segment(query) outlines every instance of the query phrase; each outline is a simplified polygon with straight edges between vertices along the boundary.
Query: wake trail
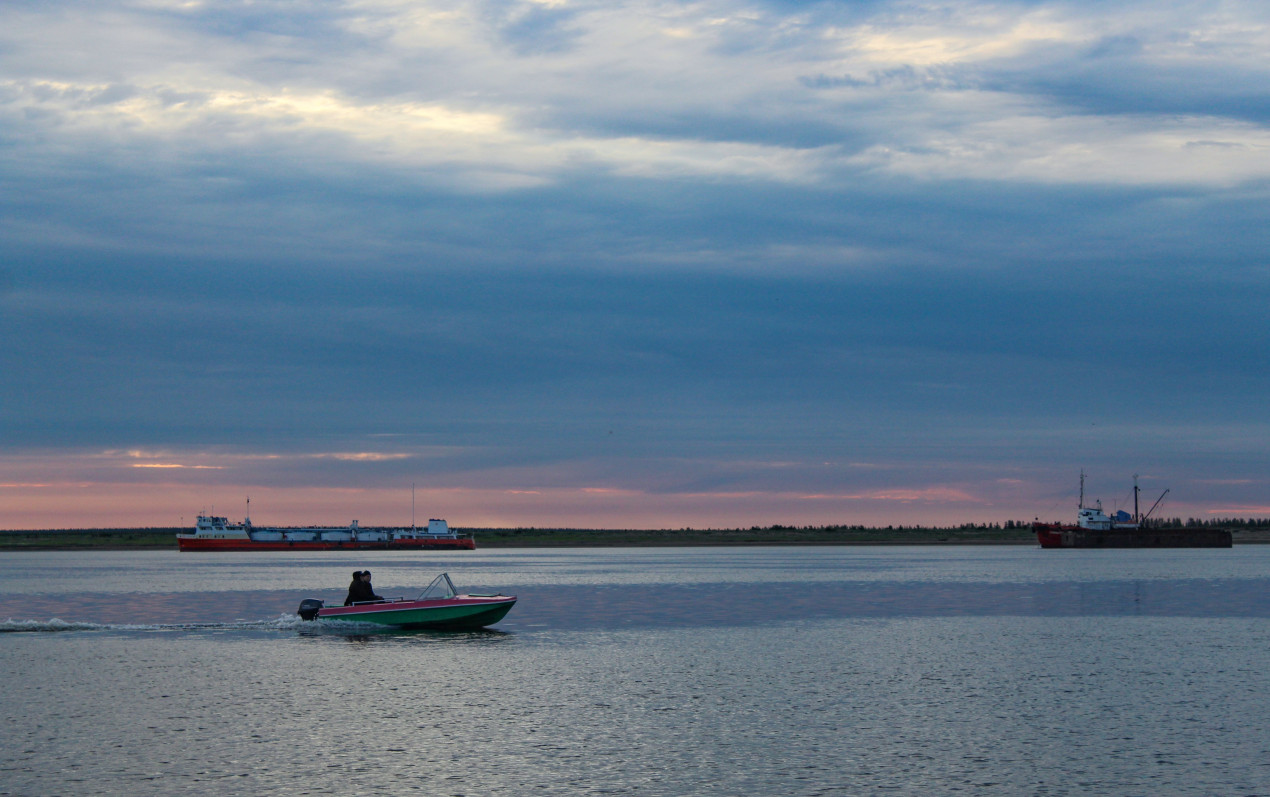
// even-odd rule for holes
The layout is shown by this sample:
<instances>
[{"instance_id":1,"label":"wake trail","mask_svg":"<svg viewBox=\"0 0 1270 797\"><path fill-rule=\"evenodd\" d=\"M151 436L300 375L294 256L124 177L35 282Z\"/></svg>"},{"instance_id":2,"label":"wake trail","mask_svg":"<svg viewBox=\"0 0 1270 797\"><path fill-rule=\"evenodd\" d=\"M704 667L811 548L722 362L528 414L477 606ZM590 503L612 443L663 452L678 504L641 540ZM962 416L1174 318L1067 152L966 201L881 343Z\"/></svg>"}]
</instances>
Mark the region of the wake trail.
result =
<instances>
[{"instance_id":1,"label":"wake trail","mask_svg":"<svg viewBox=\"0 0 1270 797\"><path fill-rule=\"evenodd\" d=\"M63 620L59 618L40 620L7 619L0 622L0 633L38 633L99 631L112 632L164 632L226 630L271 630L278 631L364 628L383 628L374 624L345 621L305 621L293 614L283 614L276 618L254 621L160 623L121 624Z\"/></svg>"}]
</instances>

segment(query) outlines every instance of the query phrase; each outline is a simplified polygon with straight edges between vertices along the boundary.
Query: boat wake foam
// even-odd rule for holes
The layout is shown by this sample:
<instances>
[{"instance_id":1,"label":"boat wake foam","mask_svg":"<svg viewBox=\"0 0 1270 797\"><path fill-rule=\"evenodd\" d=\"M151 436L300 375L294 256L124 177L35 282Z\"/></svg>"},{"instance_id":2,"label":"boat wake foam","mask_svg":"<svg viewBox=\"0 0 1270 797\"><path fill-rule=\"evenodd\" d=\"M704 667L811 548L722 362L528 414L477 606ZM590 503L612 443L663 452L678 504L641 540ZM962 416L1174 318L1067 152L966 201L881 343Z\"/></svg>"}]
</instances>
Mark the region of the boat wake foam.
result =
<instances>
[{"instance_id":1,"label":"boat wake foam","mask_svg":"<svg viewBox=\"0 0 1270 797\"><path fill-rule=\"evenodd\" d=\"M77 621L68 621L57 618L46 620L24 620L11 618L0 621L0 633L34 633L90 631L123 632L207 631L212 630L270 630L285 631L294 630L347 632L351 631L384 630L383 626L373 623L339 620L305 621L295 614L282 614L273 619L254 621L165 623L124 624Z\"/></svg>"}]
</instances>

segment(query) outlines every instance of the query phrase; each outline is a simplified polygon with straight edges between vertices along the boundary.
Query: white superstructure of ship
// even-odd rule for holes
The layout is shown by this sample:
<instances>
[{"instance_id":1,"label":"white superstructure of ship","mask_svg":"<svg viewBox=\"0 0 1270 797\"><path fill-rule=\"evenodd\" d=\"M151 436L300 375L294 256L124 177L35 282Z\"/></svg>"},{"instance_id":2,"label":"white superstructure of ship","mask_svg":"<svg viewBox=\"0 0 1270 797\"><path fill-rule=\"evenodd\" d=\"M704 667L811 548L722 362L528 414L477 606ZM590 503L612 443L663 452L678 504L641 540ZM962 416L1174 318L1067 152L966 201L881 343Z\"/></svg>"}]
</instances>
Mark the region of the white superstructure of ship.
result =
<instances>
[{"instance_id":1,"label":"white superstructure of ship","mask_svg":"<svg viewBox=\"0 0 1270 797\"><path fill-rule=\"evenodd\" d=\"M412 524L410 528L374 527L361 527L356 519L344 527L255 527L247 514L242 522L232 522L226 517L208 513L199 513L193 530L176 534L180 550L323 550L348 548L475 549L474 539L469 535L462 535L449 528L445 519L430 519L426 527L420 528Z\"/></svg>"}]
</instances>

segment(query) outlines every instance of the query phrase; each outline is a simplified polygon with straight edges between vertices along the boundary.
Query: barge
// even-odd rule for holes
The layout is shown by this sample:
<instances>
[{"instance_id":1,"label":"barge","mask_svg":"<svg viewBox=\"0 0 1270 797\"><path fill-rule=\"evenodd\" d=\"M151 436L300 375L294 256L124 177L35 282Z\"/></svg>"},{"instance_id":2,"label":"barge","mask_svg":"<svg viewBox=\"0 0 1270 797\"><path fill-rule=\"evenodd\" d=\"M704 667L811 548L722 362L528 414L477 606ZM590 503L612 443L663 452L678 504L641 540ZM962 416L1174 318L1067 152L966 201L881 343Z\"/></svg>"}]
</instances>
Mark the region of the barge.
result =
<instances>
[{"instance_id":1,"label":"barge","mask_svg":"<svg viewBox=\"0 0 1270 797\"><path fill-rule=\"evenodd\" d=\"M380 550L475 550L475 542L471 535L462 535L450 529L444 519L431 519L426 528L405 528L361 527L355 519L346 527L254 527L249 517L238 523L232 523L225 517L199 514L194 530L177 534L178 549L183 551Z\"/></svg>"}]
</instances>

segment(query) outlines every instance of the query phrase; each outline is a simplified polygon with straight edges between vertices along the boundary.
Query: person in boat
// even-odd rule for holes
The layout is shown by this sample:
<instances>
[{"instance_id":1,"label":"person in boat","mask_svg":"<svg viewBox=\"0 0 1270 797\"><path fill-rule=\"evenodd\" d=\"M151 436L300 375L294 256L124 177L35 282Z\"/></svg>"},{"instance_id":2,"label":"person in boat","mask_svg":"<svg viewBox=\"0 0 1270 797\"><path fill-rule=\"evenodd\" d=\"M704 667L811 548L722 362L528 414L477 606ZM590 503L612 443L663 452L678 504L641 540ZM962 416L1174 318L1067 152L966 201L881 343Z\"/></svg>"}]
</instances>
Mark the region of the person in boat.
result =
<instances>
[{"instance_id":1,"label":"person in boat","mask_svg":"<svg viewBox=\"0 0 1270 797\"><path fill-rule=\"evenodd\" d=\"M368 569L364 571L354 571L352 581L344 605L348 606L355 603L376 602L383 602L383 598L375 593L371 584L371 573Z\"/></svg>"}]
</instances>

